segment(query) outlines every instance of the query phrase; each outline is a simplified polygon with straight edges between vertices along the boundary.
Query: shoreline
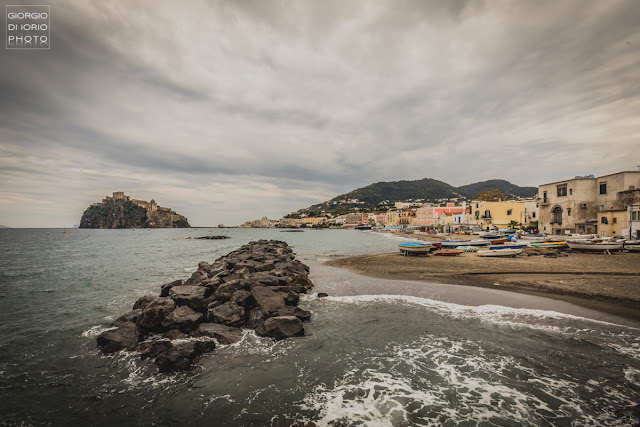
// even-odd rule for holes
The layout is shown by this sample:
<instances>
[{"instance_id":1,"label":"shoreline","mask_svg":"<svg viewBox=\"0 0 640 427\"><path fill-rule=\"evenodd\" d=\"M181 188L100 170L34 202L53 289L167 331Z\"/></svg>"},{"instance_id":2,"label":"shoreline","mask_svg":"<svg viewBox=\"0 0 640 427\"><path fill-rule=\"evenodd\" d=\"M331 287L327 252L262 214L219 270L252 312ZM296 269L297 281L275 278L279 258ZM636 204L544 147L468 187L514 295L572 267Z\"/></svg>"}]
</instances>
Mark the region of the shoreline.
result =
<instances>
[{"instance_id":1,"label":"shoreline","mask_svg":"<svg viewBox=\"0 0 640 427\"><path fill-rule=\"evenodd\" d=\"M474 253L464 253L458 257L416 256L404 256L400 252L356 256L326 261L327 266L342 268L357 274L384 279L432 282L488 288L547 297L640 321L640 254L629 253L609 255L571 253L568 257L548 258L541 256L532 256L520 258L503 258L489 259L477 257Z\"/></svg>"}]
</instances>

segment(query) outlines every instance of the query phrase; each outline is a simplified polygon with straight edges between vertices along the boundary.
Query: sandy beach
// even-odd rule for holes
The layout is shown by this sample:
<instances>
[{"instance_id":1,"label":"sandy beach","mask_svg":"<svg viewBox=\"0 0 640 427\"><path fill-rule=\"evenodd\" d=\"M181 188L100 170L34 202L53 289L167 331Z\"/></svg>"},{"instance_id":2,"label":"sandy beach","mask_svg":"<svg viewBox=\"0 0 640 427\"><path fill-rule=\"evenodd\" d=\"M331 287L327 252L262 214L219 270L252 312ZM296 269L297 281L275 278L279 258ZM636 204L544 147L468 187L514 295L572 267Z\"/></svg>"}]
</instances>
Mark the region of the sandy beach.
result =
<instances>
[{"instance_id":1,"label":"sandy beach","mask_svg":"<svg viewBox=\"0 0 640 427\"><path fill-rule=\"evenodd\" d=\"M474 253L464 253L457 257L419 256L404 256L399 252L350 257L328 261L329 266L345 268L353 272L374 277L401 280L417 280L466 285L545 295L612 312L611 304L625 316L640 317L640 253L615 253L610 255L570 252L559 257L531 256L512 258L483 258ZM610 307L599 307L599 302ZM426 240L431 236L419 236Z\"/></svg>"}]
</instances>

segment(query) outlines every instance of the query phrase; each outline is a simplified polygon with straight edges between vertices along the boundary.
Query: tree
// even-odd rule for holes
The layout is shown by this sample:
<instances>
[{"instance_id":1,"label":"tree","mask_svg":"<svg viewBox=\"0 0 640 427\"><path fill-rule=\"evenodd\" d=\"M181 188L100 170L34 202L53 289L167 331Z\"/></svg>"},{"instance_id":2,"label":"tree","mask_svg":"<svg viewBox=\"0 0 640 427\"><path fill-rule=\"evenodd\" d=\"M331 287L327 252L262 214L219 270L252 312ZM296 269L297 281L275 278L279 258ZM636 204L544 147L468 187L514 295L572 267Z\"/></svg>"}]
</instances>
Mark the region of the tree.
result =
<instances>
[{"instance_id":1,"label":"tree","mask_svg":"<svg viewBox=\"0 0 640 427\"><path fill-rule=\"evenodd\" d=\"M480 191L478 197L480 200L487 201L503 200L505 199L505 195L498 190L494 189L492 190Z\"/></svg>"}]
</instances>

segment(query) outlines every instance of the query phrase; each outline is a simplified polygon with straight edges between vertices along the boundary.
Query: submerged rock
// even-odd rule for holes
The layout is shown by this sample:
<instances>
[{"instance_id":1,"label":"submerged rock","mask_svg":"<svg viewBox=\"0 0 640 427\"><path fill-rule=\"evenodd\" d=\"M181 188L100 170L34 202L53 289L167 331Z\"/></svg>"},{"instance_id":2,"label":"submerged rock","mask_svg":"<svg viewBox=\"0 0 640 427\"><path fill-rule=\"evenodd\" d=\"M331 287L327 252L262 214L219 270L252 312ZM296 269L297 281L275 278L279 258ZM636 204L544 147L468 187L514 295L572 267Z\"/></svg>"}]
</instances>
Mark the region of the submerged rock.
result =
<instances>
[{"instance_id":1,"label":"submerged rock","mask_svg":"<svg viewBox=\"0 0 640 427\"><path fill-rule=\"evenodd\" d=\"M97 337L97 345L101 348L104 353L111 353L123 350L133 350L137 345L140 335L138 328L133 322L125 322L115 329L109 330L102 333Z\"/></svg>"},{"instance_id":2,"label":"submerged rock","mask_svg":"<svg viewBox=\"0 0 640 427\"><path fill-rule=\"evenodd\" d=\"M215 343L212 341L191 341L172 346L167 350L159 354L154 361L160 372L172 372L186 370L190 369L197 358L202 354L215 349Z\"/></svg>"},{"instance_id":3,"label":"submerged rock","mask_svg":"<svg viewBox=\"0 0 640 427\"><path fill-rule=\"evenodd\" d=\"M280 340L290 337L304 335L304 330L301 320L294 316L280 316L269 318L260 326L255 330L257 335L271 337Z\"/></svg>"}]
</instances>

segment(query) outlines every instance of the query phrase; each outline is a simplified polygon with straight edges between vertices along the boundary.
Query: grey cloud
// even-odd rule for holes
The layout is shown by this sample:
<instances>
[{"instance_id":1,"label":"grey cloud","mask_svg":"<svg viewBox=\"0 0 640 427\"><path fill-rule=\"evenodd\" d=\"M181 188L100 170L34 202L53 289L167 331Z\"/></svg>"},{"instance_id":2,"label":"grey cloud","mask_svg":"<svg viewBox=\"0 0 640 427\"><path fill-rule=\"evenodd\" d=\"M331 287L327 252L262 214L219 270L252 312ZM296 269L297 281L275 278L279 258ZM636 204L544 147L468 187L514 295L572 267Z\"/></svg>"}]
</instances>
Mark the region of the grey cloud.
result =
<instances>
[{"instance_id":1,"label":"grey cloud","mask_svg":"<svg viewBox=\"0 0 640 427\"><path fill-rule=\"evenodd\" d=\"M197 1L184 5L163 1L150 3L62 1L52 4L52 50L48 52L0 51L0 176L8 202L23 194L30 200L66 198L81 210L88 198L121 188L131 193L159 194L169 206L184 205L194 223L211 221L209 212L219 211L219 222L233 224L267 212L286 212L375 181L433 177L456 185L500 177L521 185L532 185L577 174L611 172L632 167L637 144L640 85L636 71L640 66L640 9L632 0L599 2L417 1L360 2L271 0L267 1ZM0 211L4 223L14 221L13 225L40 225L35 216L21 224L20 209L31 209L11 203ZM59 222L74 223L77 210Z\"/></svg>"}]
</instances>

